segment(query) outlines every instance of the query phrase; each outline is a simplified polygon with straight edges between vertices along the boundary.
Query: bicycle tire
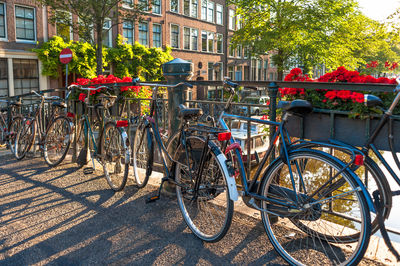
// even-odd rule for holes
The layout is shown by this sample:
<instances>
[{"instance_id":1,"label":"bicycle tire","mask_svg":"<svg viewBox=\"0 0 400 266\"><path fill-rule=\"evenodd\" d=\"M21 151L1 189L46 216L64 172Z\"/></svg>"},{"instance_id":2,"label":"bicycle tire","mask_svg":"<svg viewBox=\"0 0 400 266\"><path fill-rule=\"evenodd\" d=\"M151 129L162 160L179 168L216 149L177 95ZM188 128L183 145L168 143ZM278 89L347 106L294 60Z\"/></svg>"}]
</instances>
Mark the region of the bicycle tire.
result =
<instances>
[{"instance_id":1,"label":"bicycle tire","mask_svg":"<svg viewBox=\"0 0 400 266\"><path fill-rule=\"evenodd\" d=\"M154 155L154 148L152 134L150 128L146 124L144 119L139 122L134 136L133 145L133 153L132 157L133 157L132 163L133 169L133 173L136 183L137 188L144 188L148 182L150 176L152 172L153 167Z\"/></svg>"},{"instance_id":2,"label":"bicycle tire","mask_svg":"<svg viewBox=\"0 0 400 266\"><path fill-rule=\"evenodd\" d=\"M297 191L304 190L300 193L293 193L288 165L280 158L274 161L266 171L263 177L259 192L263 196L269 195L275 199L285 200L295 206L295 196L303 201L302 205L289 210L261 200L261 206L264 210L278 213L279 220L273 224L270 219L272 216L261 210L263 224L269 239L279 254L289 263L295 265L307 264L312 265L336 264L343 265L356 265L362 258L368 246L371 233L371 224L370 211L365 196L362 191L357 190L358 185L350 171L346 170L342 172L340 179L336 178L332 184L336 184L328 195L333 200L327 205L320 203L306 206L305 202L311 204L319 199L309 197L316 189L330 178L329 171L337 172L345 166L341 161L325 153L314 150L297 150L289 153L290 164L294 171L302 170L303 176L307 172L306 181L295 183ZM329 208L335 209L336 212L350 210L352 215L359 213L360 225L351 219L344 221L346 215L334 217ZM354 235L353 230L359 230L359 241L353 245L346 244L345 236L338 237L337 233ZM297 180L298 175L294 175L292 180ZM348 192L345 197L338 195ZM333 202L335 198L331 196L337 196L337 201ZM310 163L310 159L314 159L314 163ZM338 183L334 183L338 180L342 181ZM354 251L348 251L353 247Z\"/></svg>"},{"instance_id":3,"label":"bicycle tire","mask_svg":"<svg viewBox=\"0 0 400 266\"><path fill-rule=\"evenodd\" d=\"M227 185L226 177L222 169L222 163L218 157L218 151L221 152L215 144L209 142L209 154L206 158L201 179L199 194L197 197L193 197L194 180L187 174L188 170L192 173L196 173L205 141L202 137L190 136L186 138L186 143L188 150L189 164L186 159L185 150L181 144L177 147L176 152L173 158L176 162L175 175L177 200L183 217L190 230L200 239L207 242L216 242L225 236L232 222L233 208L234 204L229 195L229 188Z\"/></svg>"},{"instance_id":4,"label":"bicycle tire","mask_svg":"<svg viewBox=\"0 0 400 266\"><path fill-rule=\"evenodd\" d=\"M61 116L53 120L49 126L43 141L43 153L45 161L50 167L54 167L61 163L65 158L69 150L71 142L71 137L72 131L70 121L67 117ZM56 154L55 158L52 158L53 150ZM63 148L61 151L59 149L60 147Z\"/></svg>"},{"instance_id":5,"label":"bicycle tire","mask_svg":"<svg viewBox=\"0 0 400 266\"><path fill-rule=\"evenodd\" d=\"M129 162L126 157L127 156L125 147L130 148L128 140L124 138L121 129L117 127L116 123L113 121L108 121L104 127L103 132L101 136L101 156L104 174L109 185L114 191L121 191L126 186L129 170ZM122 143L126 140L128 143Z\"/></svg>"},{"instance_id":6,"label":"bicycle tire","mask_svg":"<svg viewBox=\"0 0 400 266\"><path fill-rule=\"evenodd\" d=\"M15 151L15 144L16 136L21 127L23 121L23 117L21 116L17 116L13 118L10 124L8 132L8 145L10 150L13 155Z\"/></svg>"},{"instance_id":7,"label":"bicycle tire","mask_svg":"<svg viewBox=\"0 0 400 266\"><path fill-rule=\"evenodd\" d=\"M34 142L36 134L36 122L33 118L28 118L23 121L23 124L18 132L16 136L15 145L15 150L14 155L17 160L22 160L30 150Z\"/></svg>"}]
</instances>

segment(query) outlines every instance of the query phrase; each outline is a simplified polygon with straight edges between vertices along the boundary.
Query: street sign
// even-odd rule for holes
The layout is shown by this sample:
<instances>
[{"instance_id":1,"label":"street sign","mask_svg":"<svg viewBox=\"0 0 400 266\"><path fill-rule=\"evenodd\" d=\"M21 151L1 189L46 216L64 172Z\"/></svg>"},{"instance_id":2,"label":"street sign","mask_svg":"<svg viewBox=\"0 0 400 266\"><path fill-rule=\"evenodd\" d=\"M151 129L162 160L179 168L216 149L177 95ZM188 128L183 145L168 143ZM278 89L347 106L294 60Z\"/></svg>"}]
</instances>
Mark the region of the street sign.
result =
<instances>
[{"instance_id":1,"label":"street sign","mask_svg":"<svg viewBox=\"0 0 400 266\"><path fill-rule=\"evenodd\" d=\"M67 64L72 60L73 52L68 48L64 48L60 53L59 58L61 63L66 64Z\"/></svg>"}]
</instances>

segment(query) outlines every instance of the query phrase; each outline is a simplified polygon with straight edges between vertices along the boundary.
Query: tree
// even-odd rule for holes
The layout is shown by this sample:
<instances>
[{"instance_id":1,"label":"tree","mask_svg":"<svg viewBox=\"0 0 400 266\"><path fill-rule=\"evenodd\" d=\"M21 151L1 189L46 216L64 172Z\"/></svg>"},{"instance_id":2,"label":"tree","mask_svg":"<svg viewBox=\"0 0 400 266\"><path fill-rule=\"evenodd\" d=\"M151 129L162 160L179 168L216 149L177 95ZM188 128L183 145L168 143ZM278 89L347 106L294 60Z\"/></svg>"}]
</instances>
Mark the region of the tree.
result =
<instances>
[{"instance_id":1,"label":"tree","mask_svg":"<svg viewBox=\"0 0 400 266\"><path fill-rule=\"evenodd\" d=\"M305 66L307 68L329 57L329 50L333 42L333 38L334 34L343 22L352 14L357 11L357 4L352 0L345 0L341 1L331 0L231 0L232 4L236 5L237 9L236 11L242 18L242 28L235 32L233 39L233 45L241 44L250 48L253 55L257 55L264 54L270 51L274 51L272 58L278 69L278 79L281 80L283 76L283 71L289 67L291 58L299 58Z\"/></svg>"},{"instance_id":2,"label":"tree","mask_svg":"<svg viewBox=\"0 0 400 266\"><path fill-rule=\"evenodd\" d=\"M96 49L96 71L97 75L102 74L103 68L103 29L105 22L109 20L111 23L110 29L115 25L121 23L125 18L133 21L139 19L142 11L145 7L131 3L129 8L121 8L123 1L125 6L127 1L119 0L35 0L38 2L49 7L50 7L51 17L50 17L53 22L60 21L64 24L69 24L73 27L74 31L79 33L84 40L91 41L92 39L92 32L94 32L94 42ZM72 22L68 11L77 16L79 20L76 22Z\"/></svg>"}]
</instances>

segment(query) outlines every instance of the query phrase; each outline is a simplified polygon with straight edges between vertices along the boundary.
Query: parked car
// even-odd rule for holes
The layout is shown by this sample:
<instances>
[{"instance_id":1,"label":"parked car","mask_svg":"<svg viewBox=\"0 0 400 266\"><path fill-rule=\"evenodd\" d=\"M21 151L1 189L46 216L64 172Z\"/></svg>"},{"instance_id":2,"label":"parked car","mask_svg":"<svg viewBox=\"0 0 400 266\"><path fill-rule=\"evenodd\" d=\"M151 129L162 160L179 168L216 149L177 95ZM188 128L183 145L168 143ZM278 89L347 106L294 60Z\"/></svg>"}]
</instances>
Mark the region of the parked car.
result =
<instances>
[{"instance_id":1,"label":"parked car","mask_svg":"<svg viewBox=\"0 0 400 266\"><path fill-rule=\"evenodd\" d=\"M241 102L246 104L250 104L267 105L269 102L269 97L267 96L262 96L256 97L258 96L251 96L244 98ZM257 106L251 106L250 109L250 114L253 115L259 116L265 109L261 107ZM247 106L240 106L239 108L241 113L245 115L247 114Z\"/></svg>"}]
</instances>

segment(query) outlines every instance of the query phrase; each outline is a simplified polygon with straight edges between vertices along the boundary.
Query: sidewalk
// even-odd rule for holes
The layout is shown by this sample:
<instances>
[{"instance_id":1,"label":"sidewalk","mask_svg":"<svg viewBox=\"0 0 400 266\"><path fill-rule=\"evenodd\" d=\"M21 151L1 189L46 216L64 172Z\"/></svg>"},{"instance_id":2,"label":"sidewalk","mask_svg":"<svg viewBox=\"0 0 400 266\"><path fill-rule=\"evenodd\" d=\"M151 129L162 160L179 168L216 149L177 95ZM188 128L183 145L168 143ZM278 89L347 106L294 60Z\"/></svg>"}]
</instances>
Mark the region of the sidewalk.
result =
<instances>
[{"instance_id":1,"label":"sidewalk","mask_svg":"<svg viewBox=\"0 0 400 266\"><path fill-rule=\"evenodd\" d=\"M286 265L273 248L268 239L259 218L259 213L242 205L235 204L235 213L231 228L223 239L216 243L204 243L194 236L184 222L175 198L164 197L155 203L145 204L145 198L155 192L156 186L150 186L138 191L130 179L124 191L115 194L109 187L100 170L90 175L85 175L72 164L65 164L50 170L41 158L29 158L18 162L10 156L1 156L0 161L0 242L0 264L7 265L45 264L49 263L58 265L95 264L123 264L146 265L155 264L160 265L181 264L196 265L265 264ZM360 265L369 265L376 262L365 260ZM153 185L157 183L158 178L151 178Z\"/></svg>"}]
</instances>

